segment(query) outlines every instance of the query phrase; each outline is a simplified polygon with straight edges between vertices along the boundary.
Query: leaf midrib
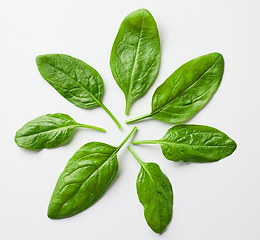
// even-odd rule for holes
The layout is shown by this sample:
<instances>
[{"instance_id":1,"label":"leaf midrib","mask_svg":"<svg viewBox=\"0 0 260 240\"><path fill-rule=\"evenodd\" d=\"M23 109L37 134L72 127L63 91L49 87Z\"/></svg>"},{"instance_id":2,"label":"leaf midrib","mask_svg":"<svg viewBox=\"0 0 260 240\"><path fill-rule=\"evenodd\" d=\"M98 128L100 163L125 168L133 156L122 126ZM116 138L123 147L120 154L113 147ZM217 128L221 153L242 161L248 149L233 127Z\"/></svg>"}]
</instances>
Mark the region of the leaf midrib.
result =
<instances>
[{"instance_id":1,"label":"leaf midrib","mask_svg":"<svg viewBox=\"0 0 260 240\"><path fill-rule=\"evenodd\" d=\"M133 66L131 73L130 80L130 86L128 90L127 98L127 102L129 106L129 102L131 98L130 99L130 94L132 91L133 74L136 64L136 61L138 57L139 48L141 40L141 38L143 30L143 27L144 23L143 25L144 19L144 13L143 11L142 21L141 30L140 30L138 43L136 48L136 52Z\"/></svg>"},{"instance_id":2,"label":"leaf midrib","mask_svg":"<svg viewBox=\"0 0 260 240\"><path fill-rule=\"evenodd\" d=\"M144 170L148 175L152 183L155 194L156 192L157 205L160 206L160 202L158 196L158 192L156 190L155 184L156 185L152 177L152 176L146 168L145 165L145 163L141 162L139 162ZM161 219L160 217L160 231L162 227ZM159 213L159 210L156 211L158 212L157 215L161 215Z\"/></svg>"},{"instance_id":3,"label":"leaf midrib","mask_svg":"<svg viewBox=\"0 0 260 240\"><path fill-rule=\"evenodd\" d=\"M71 128L80 127L83 125L77 124L74 125L61 127L55 128L57 129L52 129L36 133L29 135L24 135L17 137L19 138L26 137L30 137L32 136L41 134L46 133L53 131L58 131L65 128Z\"/></svg>"},{"instance_id":4,"label":"leaf midrib","mask_svg":"<svg viewBox=\"0 0 260 240\"><path fill-rule=\"evenodd\" d=\"M225 148L233 147L233 145L232 144L224 145L212 145L214 146L210 145L209 146L201 145L194 145L182 143L170 142L159 140L155 142L158 142L160 144L172 145L181 146L190 147L197 148L195 147L200 148L202 147L207 148L215 148L222 147L220 148L227 147Z\"/></svg>"}]
</instances>

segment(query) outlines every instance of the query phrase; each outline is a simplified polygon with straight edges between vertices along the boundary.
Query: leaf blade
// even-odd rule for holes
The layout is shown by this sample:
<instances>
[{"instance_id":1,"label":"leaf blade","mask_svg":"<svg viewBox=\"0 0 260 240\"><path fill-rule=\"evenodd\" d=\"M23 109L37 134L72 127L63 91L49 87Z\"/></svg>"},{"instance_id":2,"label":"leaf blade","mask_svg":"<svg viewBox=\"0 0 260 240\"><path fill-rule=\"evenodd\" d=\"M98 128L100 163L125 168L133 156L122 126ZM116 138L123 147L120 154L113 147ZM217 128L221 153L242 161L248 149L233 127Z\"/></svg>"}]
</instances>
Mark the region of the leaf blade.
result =
<instances>
[{"instance_id":1,"label":"leaf blade","mask_svg":"<svg viewBox=\"0 0 260 240\"><path fill-rule=\"evenodd\" d=\"M114 154L117 148L100 142L92 142L84 145L72 156L57 182L50 201L48 209L48 217L52 219L58 219L70 217L83 211L92 205L101 198L111 184L118 172L118 163L117 158Z\"/></svg>"},{"instance_id":2,"label":"leaf blade","mask_svg":"<svg viewBox=\"0 0 260 240\"><path fill-rule=\"evenodd\" d=\"M112 47L110 61L110 65L113 76L118 85L124 93L126 100L126 116L128 114L130 107L133 103L144 95L145 95L156 79L159 70L160 60L160 42L159 35L156 23L153 17L149 11L145 9L139 9L127 15L121 24L115 40Z\"/></svg>"},{"instance_id":3,"label":"leaf blade","mask_svg":"<svg viewBox=\"0 0 260 240\"><path fill-rule=\"evenodd\" d=\"M170 222L172 218L173 208L173 192L171 184L169 180L165 174L161 170L158 164L151 162L145 163L141 160L130 146L127 146L129 150L140 164L141 168L137 178L136 185L137 192L140 203L144 206L144 215L147 223L152 230L157 233L162 233L166 228Z\"/></svg>"},{"instance_id":4,"label":"leaf blade","mask_svg":"<svg viewBox=\"0 0 260 240\"><path fill-rule=\"evenodd\" d=\"M56 147L67 141L76 127L90 128L101 131L105 131L104 129L88 125L80 124L78 123L67 114L59 113L49 114L38 117L30 121L17 131L15 135L15 141L17 145L23 148L31 149L35 149L50 148Z\"/></svg>"},{"instance_id":5,"label":"leaf blade","mask_svg":"<svg viewBox=\"0 0 260 240\"><path fill-rule=\"evenodd\" d=\"M102 78L96 70L86 63L76 58L63 54L48 54L44 55L40 55L36 57L36 62L40 73L45 80L53 87L66 99L78 107L87 109L96 107L100 106L101 101L104 89L104 84Z\"/></svg>"},{"instance_id":6,"label":"leaf blade","mask_svg":"<svg viewBox=\"0 0 260 240\"><path fill-rule=\"evenodd\" d=\"M200 109L204 107L219 87L224 71L224 60L222 55L218 53L213 53L204 55L194 59L186 63L179 68L160 86L155 90L152 100L152 107L151 116L159 120L171 123L178 123L186 121L199 111Z\"/></svg>"},{"instance_id":7,"label":"leaf blade","mask_svg":"<svg viewBox=\"0 0 260 240\"><path fill-rule=\"evenodd\" d=\"M208 126L198 125L180 125L172 128L168 130L165 136L161 139L160 144L164 155L167 159L175 161L198 162L211 162L218 161L230 155L234 152L236 148L236 144L234 140L230 138L224 133L217 129Z\"/></svg>"},{"instance_id":8,"label":"leaf blade","mask_svg":"<svg viewBox=\"0 0 260 240\"><path fill-rule=\"evenodd\" d=\"M138 196L140 201L144 207L144 212L145 218L148 224L154 232L158 233L162 233L166 228L170 221L172 217L172 212L173 196L170 183L168 179L161 171L159 167L156 163L144 163L144 167L140 171L137 181L137 188Z\"/></svg>"}]
</instances>

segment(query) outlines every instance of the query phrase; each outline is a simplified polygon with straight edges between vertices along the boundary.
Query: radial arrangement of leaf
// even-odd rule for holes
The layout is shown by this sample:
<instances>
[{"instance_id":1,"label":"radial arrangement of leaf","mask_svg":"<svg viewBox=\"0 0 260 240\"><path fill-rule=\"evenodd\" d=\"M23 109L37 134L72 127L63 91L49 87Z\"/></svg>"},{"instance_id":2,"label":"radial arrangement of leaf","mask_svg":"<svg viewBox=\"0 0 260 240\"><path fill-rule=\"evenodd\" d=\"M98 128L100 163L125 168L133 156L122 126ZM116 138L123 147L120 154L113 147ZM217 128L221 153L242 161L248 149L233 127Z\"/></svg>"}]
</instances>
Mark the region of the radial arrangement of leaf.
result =
<instances>
[{"instance_id":1,"label":"radial arrangement of leaf","mask_svg":"<svg viewBox=\"0 0 260 240\"><path fill-rule=\"evenodd\" d=\"M177 162L177 161L201 163L218 161L232 154L236 148L236 142L219 130L210 126L184 124L206 105L217 90L223 77L224 67L224 58L220 53L214 52L193 59L182 65L169 76L154 92L151 103L151 112L125 121L127 125L151 117L158 120L174 124L160 140L134 140L131 144L159 144L166 159ZM89 142L79 148L69 160L58 180L50 201L47 216L52 219L58 219L70 217L83 211L90 207L102 197L113 182L118 172L118 164L117 153L129 140L138 129L135 125L132 130L121 143L116 147L100 142ZM156 79L159 70L161 54L159 34L156 23L151 13L145 9L139 9L127 15L121 24L112 47L110 59L110 68L116 82L125 95L126 103L125 115L128 115L132 104L145 95ZM115 117L102 102L102 97L104 90L104 83L99 73L91 66L79 59L63 54L47 54L36 57L37 66L42 77L62 96L71 103L78 107L87 109L102 107L121 130L121 125ZM129 144L128 149L140 165L141 168L137 178L136 187L139 200L144 209L144 217L149 227L156 233L163 233L172 219L173 211L173 189L170 181L155 162L143 162ZM15 142L22 148L32 149L55 148L68 141L75 128L86 128L106 132L103 128L79 123L65 113L56 113L41 116L29 121L15 133Z\"/></svg>"}]
</instances>

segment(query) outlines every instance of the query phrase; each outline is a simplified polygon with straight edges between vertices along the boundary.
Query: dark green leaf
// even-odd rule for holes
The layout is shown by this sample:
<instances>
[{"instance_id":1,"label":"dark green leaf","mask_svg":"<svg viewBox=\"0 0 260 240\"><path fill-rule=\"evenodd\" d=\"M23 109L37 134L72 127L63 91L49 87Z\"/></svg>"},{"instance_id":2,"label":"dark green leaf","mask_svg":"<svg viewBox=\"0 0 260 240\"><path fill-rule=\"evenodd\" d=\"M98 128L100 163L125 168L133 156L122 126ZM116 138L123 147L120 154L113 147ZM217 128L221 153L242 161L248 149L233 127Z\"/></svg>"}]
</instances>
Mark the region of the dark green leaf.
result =
<instances>
[{"instance_id":1,"label":"dark green leaf","mask_svg":"<svg viewBox=\"0 0 260 240\"><path fill-rule=\"evenodd\" d=\"M158 74L160 62L160 42L159 35L156 23L153 17L149 11L145 9L139 9L127 15L121 24L112 48L110 62L111 70L115 80L124 93L126 100L126 109L125 113L128 114L131 104L143 96L147 92L154 82Z\"/></svg>"},{"instance_id":2,"label":"dark green leaf","mask_svg":"<svg viewBox=\"0 0 260 240\"><path fill-rule=\"evenodd\" d=\"M164 156L168 159L176 162L180 161L189 162L212 162L217 161L226 157L230 155L235 151L236 147L235 141L230 138L224 133L214 128L208 126L198 125L178 125L180 126L175 126L169 129L164 137L159 140L147 140L133 141L133 144L160 144Z\"/></svg>"},{"instance_id":3,"label":"dark green leaf","mask_svg":"<svg viewBox=\"0 0 260 240\"><path fill-rule=\"evenodd\" d=\"M56 113L54 114L49 114L38 117L27 123L20 129L16 133L15 137L15 141L17 145L24 148L33 149L52 148L57 146L63 143L68 140L72 133L74 128L78 127L89 128L105 132L104 129L93 126L78 123L68 115L60 113Z\"/></svg>"},{"instance_id":4,"label":"dark green leaf","mask_svg":"<svg viewBox=\"0 0 260 240\"><path fill-rule=\"evenodd\" d=\"M96 70L86 63L76 58L63 54L48 54L44 55L40 55L36 57L36 62L40 73L45 80L53 87L66 99L78 107L86 109L101 107L110 115L119 128L121 128L121 126L112 114L104 105L102 102L102 97L104 89L104 84L102 78Z\"/></svg>"},{"instance_id":5,"label":"dark green leaf","mask_svg":"<svg viewBox=\"0 0 260 240\"><path fill-rule=\"evenodd\" d=\"M152 117L162 121L176 124L186 121L189 119L205 106L219 87L223 75L224 67L224 60L221 54L217 53L213 53L204 55L194 59L186 63L179 68L161 85L156 90L152 98L152 109L151 113L126 121L126 123L131 123L148 117Z\"/></svg>"},{"instance_id":6,"label":"dark green leaf","mask_svg":"<svg viewBox=\"0 0 260 240\"><path fill-rule=\"evenodd\" d=\"M126 138L118 147L116 147L100 142L90 142L81 147L72 157L68 162L64 170L58 180L50 201L48 211L48 217L54 219L67 218L83 211L88 208L101 198L108 188L116 176L118 171L118 165L117 154L120 149L138 128L134 127L130 134Z\"/></svg>"},{"instance_id":7,"label":"dark green leaf","mask_svg":"<svg viewBox=\"0 0 260 240\"><path fill-rule=\"evenodd\" d=\"M118 162L116 154L115 155L117 148L100 142L92 142L86 144L77 151L69 161L63 172L60 176L58 180L51 199L48 210L48 218L57 219L69 217L81 212L89 207L103 195L117 174L118 170Z\"/></svg>"},{"instance_id":8,"label":"dark green leaf","mask_svg":"<svg viewBox=\"0 0 260 240\"><path fill-rule=\"evenodd\" d=\"M140 164L141 168L138 176L136 184L138 196L140 201L144 208L144 212L145 218L148 224L153 231L157 233L161 233L165 230L172 218L173 206L173 192L171 184L169 180L165 174L161 170L158 164L152 162L146 163L142 162L140 158L136 154L130 146L128 148L132 153Z\"/></svg>"}]
</instances>

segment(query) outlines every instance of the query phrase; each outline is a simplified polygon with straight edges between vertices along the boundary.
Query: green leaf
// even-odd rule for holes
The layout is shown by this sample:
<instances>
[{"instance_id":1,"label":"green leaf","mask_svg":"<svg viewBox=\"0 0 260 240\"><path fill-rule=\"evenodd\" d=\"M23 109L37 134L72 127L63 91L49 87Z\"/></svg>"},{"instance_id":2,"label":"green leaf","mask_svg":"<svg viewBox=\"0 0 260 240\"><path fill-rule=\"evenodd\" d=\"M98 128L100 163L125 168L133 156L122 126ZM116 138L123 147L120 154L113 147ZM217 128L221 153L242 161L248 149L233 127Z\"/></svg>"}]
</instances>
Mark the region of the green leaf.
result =
<instances>
[{"instance_id":1,"label":"green leaf","mask_svg":"<svg viewBox=\"0 0 260 240\"><path fill-rule=\"evenodd\" d=\"M156 23L153 17L149 11L145 9L139 9L127 15L121 24L112 48L110 61L110 65L113 76L118 85L124 93L126 101L126 107L125 114L128 115L131 105L138 99L145 95L156 79L159 70L160 60L160 42L159 35Z\"/></svg>"},{"instance_id":2,"label":"green leaf","mask_svg":"<svg viewBox=\"0 0 260 240\"><path fill-rule=\"evenodd\" d=\"M152 117L159 120L175 124L187 121L206 105L218 88L222 79L224 68L224 59L220 53L209 53L211 54L204 55L194 59L186 63L180 67L157 88L154 93L152 99L152 110L150 114L146 114L126 121L126 123L131 123L148 117Z\"/></svg>"},{"instance_id":3,"label":"green leaf","mask_svg":"<svg viewBox=\"0 0 260 240\"><path fill-rule=\"evenodd\" d=\"M168 130L164 137L159 140L141 140L131 142L134 144L160 144L163 153L166 159L171 160L176 162L180 161L189 162L212 162L220 160L232 154L235 150L237 145L236 145L235 141L230 138L224 133L212 127L201 125L179 125L173 127Z\"/></svg>"},{"instance_id":4,"label":"green leaf","mask_svg":"<svg viewBox=\"0 0 260 240\"><path fill-rule=\"evenodd\" d=\"M83 211L91 206L101 198L113 181L117 174L118 170L118 165L117 154L120 149L134 133L138 129L135 127L120 145L116 147L100 142L91 142L84 145L72 156L58 180L50 201L48 209L48 217L52 219L58 219L70 217Z\"/></svg>"},{"instance_id":5,"label":"green leaf","mask_svg":"<svg viewBox=\"0 0 260 240\"><path fill-rule=\"evenodd\" d=\"M32 120L27 123L20 129L16 133L15 137L15 141L18 146L29 149L33 149L52 148L62 144L63 143L68 140L72 133L75 128L78 127L89 128L105 132L105 129L89 125L82 124L78 123L68 115L61 113L56 113L54 114L49 114L38 117Z\"/></svg>"},{"instance_id":6,"label":"green leaf","mask_svg":"<svg viewBox=\"0 0 260 240\"><path fill-rule=\"evenodd\" d=\"M42 77L53 87L66 99L78 107L86 109L101 107L107 112L117 125L121 129L122 128L118 121L112 114L105 106L102 102L102 97L104 90L104 85L103 80L99 74L96 70L86 63L76 58L63 54L47 54L45 55L40 55L36 57L37 66Z\"/></svg>"},{"instance_id":7,"label":"green leaf","mask_svg":"<svg viewBox=\"0 0 260 240\"><path fill-rule=\"evenodd\" d=\"M173 206L173 192L171 184L169 180L165 174L161 170L158 164L152 162L146 163L142 162L140 158L136 154L130 146L128 148L135 158L140 163L141 167L137 180L136 184L138 196L140 201L144 208L144 215L147 222L150 227L154 232L158 233L162 233L166 228L170 222L172 218Z\"/></svg>"}]
</instances>

